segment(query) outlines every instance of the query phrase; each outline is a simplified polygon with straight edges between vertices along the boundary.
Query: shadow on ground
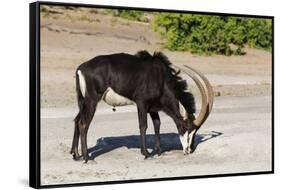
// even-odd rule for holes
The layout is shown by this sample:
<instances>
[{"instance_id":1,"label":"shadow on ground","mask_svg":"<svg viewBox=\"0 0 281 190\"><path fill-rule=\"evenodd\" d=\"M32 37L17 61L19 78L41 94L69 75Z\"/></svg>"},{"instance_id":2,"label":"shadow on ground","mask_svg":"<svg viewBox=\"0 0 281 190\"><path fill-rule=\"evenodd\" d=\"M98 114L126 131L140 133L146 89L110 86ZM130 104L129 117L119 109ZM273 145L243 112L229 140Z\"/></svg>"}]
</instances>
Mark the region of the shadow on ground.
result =
<instances>
[{"instance_id":1,"label":"shadow on ground","mask_svg":"<svg viewBox=\"0 0 281 190\"><path fill-rule=\"evenodd\" d=\"M131 135L129 136L107 137L103 137L98 139L96 145L88 150L91 159L95 159L97 157L101 155L109 152L113 150L121 147L134 148L140 149L140 136L138 135ZM160 135L161 141L161 143L162 153L174 150L181 150L182 146L180 142L179 135L176 133L165 133ZM213 138L215 138L223 134L224 133L213 131L211 131L211 132L203 134L198 134L195 136L194 151L198 145ZM149 149L153 149L154 147L154 139L155 141L154 135L146 135L147 148Z\"/></svg>"}]
</instances>

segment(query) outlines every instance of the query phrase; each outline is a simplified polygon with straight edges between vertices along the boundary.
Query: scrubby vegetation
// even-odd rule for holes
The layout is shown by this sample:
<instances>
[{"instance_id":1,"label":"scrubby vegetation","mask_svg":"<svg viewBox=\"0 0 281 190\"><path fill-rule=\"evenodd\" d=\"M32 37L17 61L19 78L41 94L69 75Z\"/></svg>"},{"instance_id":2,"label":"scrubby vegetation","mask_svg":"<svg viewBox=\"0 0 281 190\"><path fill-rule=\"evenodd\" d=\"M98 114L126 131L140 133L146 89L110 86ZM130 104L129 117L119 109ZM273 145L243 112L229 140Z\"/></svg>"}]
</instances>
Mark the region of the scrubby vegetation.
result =
<instances>
[{"instance_id":1,"label":"scrubby vegetation","mask_svg":"<svg viewBox=\"0 0 281 190\"><path fill-rule=\"evenodd\" d=\"M112 10L108 9L110 10L106 11L114 16L123 18L128 20L144 22L148 22L150 20L145 16L145 12L144 11L134 10Z\"/></svg>"},{"instance_id":2,"label":"scrubby vegetation","mask_svg":"<svg viewBox=\"0 0 281 190\"><path fill-rule=\"evenodd\" d=\"M102 9L98 10L93 8L89 10L89 13L94 14L105 14L115 17L111 19L111 24L114 25L119 21L118 17L128 20L126 25L130 25L130 21L150 22L155 31L159 32L164 41L164 48L174 51L189 51L193 53L211 55L211 54L232 55L241 55L245 53L243 48L246 47L257 48L271 51L272 43L272 20L270 19L223 16L208 15L171 13L163 13L149 12L137 10L107 9ZM40 8L42 16L56 18L59 16L64 14L66 9L76 10L72 7L63 7L64 10L59 9L49 6L41 6ZM78 19L83 21L87 21L91 23L95 21L100 23L100 20L94 16L84 15L82 14ZM75 20L69 14L65 14L65 17Z\"/></svg>"},{"instance_id":3,"label":"scrubby vegetation","mask_svg":"<svg viewBox=\"0 0 281 190\"><path fill-rule=\"evenodd\" d=\"M220 54L227 55L236 54L240 55L243 54L243 47L247 46L262 49L271 50L272 42L272 23L270 19L251 18L247 18L224 16L218 16L200 15L188 14L166 13L159 13L155 15L153 25L155 30L159 32L166 39L165 47L171 50L178 50L183 51L187 50L193 53L204 54Z\"/></svg>"}]
</instances>

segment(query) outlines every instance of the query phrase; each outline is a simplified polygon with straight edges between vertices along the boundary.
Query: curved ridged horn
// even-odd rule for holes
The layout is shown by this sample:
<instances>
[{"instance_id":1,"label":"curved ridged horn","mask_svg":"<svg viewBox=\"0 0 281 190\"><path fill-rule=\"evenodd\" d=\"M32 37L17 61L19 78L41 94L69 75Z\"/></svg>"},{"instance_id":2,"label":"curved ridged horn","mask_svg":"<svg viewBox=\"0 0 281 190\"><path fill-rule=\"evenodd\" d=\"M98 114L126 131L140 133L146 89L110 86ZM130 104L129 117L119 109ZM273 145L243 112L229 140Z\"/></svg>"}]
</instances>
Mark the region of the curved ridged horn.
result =
<instances>
[{"instance_id":1,"label":"curved ridged horn","mask_svg":"<svg viewBox=\"0 0 281 190\"><path fill-rule=\"evenodd\" d=\"M214 96L214 92L212 87L208 79L200 72L186 65L183 66L191 70L201 77L201 78L204 82L207 88L208 96L209 110L209 114L211 111L213 106Z\"/></svg>"},{"instance_id":2,"label":"curved ridged horn","mask_svg":"<svg viewBox=\"0 0 281 190\"><path fill-rule=\"evenodd\" d=\"M208 98L207 111L204 117L200 123L199 127L205 122L209 115L211 111L213 106L214 94L212 86L210 84L209 80L200 72L186 65L183 66L197 74L203 81L204 82L207 89Z\"/></svg>"},{"instance_id":3,"label":"curved ridged horn","mask_svg":"<svg viewBox=\"0 0 281 190\"><path fill-rule=\"evenodd\" d=\"M201 94L202 101L201 105L201 109L198 116L193 122L195 126L199 128L203 123L205 120L208 110L207 96L205 90L205 89L201 82L194 74L195 72L192 70L186 70L178 67L178 66L174 66L181 70L189 76L195 83L198 87Z\"/></svg>"}]
</instances>

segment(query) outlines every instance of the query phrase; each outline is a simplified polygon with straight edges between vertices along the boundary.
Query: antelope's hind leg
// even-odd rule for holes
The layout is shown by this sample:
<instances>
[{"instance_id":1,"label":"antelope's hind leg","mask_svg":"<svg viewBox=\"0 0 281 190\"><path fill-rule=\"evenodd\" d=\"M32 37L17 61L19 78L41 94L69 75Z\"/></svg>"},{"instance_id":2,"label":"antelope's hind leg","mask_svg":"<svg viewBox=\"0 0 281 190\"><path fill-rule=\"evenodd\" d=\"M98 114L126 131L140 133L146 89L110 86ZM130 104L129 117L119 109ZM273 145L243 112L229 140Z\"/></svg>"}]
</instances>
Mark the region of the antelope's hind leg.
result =
<instances>
[{"instance_id":1,"label":"antelope's hind leg","mask_svg":"<svg viewBox=\"0 0 281 190\"><path fill-rule=\"evenodd\" d=\"M96 110L97 102L98 104L98 99L94 101L90 100L92 101L85 102L83 109L83 113L80 112L81 116L80 118L80 122L78 124L79 131L80 135L81 145L81 149L84 162L85 163L87 163L89 159L87 141L87 135L90 124L94 116Z\"/></svg>"},{"instance_id":2,"label":"antelope's hind leg","mask_svg":"<svg viewBox=\"0 0 281 190\"><path fill-rule=\"evenodd\" d=\"M77 160L82 157L80 156L78 151L79 137L80 136L78 123L80 120L80 113L78 113L78 114L74 120L74 133L73 137L72 146L70 153L71 154L72 154L74 160Z\"/></svg>"}]
</instances>

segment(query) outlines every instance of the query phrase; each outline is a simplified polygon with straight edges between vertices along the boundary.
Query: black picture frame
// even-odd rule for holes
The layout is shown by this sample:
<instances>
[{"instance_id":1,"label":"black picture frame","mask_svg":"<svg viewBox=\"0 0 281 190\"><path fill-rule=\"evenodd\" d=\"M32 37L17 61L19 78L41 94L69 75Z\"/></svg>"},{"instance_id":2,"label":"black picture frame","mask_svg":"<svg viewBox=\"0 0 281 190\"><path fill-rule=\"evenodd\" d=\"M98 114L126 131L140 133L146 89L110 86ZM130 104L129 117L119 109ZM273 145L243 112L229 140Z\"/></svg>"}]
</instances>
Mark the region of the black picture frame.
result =
<instances>
[{"instance_id":1,"label":"black picture frame","mask_svg":"<svg viewBox=\"0 0 281 190\"><path fill-rule=\"evenodd\" d=\"M92 185L113 184L129 183L142 182L170 180L195 179L196 178L225 177L251 175L270 174L274 174L274 17L272 16L227 13L207 12L194 11L180 10L174 10L150 8L116 6L87 4L54 2L40 1L29 4L29 26L30 62L29 95L29 124L30 122L29 134L29 185L34 188L50 188L61 187L84 186ZM256 18L264 18L272 20L272 81L271 85L272 91L272 111L271 109L272 117L272 156L272 170L268 171L248 172L225 174L204 175L196 176L187 176L167 178L147 179L128 180L118 181L95 182L85 183L62 184L48 185L41 185L40 166L41 168L40 159L40 117L40 5L67 6L78 7L103 8L133 10L152 11L156 11L176 13L187 13L209 15L234 16Z\"/></svg>"}]
</instances>

